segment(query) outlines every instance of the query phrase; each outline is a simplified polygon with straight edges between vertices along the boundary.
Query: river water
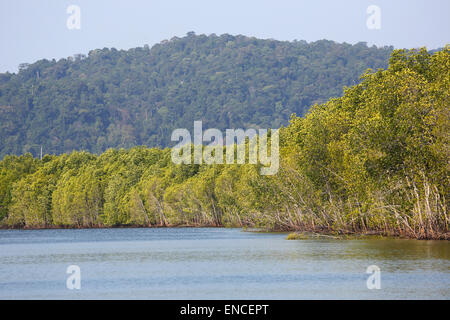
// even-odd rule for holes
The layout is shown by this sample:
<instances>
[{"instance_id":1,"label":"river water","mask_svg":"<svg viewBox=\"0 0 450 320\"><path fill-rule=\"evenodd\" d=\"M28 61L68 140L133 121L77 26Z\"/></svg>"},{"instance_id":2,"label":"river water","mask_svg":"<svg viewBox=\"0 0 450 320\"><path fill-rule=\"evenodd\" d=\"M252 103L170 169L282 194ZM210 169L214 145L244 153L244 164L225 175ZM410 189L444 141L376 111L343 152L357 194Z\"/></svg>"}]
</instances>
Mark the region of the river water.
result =
<instances>
[{"instance_id":1,"label":"river water","mask_svg":"<svg viewBox=\"0 0 450 320\"><path fill-rule=\"evenodd\" d=\"M174 228L146 229L118 229L42 230L0 230L0 299L450 299L450 241L423 241L398 239L342 240L285 240L287 234L245 232L239 229L201 228ZM71 274L65 273L71 264L80 267L80 289L68 289L66 283ZM376 265L380 270L378 283L376 275L365 273L370 265ZM372 276L371 285L380 285L380 289L367 289L367 279Z\"/></svg>"}]
</instances>

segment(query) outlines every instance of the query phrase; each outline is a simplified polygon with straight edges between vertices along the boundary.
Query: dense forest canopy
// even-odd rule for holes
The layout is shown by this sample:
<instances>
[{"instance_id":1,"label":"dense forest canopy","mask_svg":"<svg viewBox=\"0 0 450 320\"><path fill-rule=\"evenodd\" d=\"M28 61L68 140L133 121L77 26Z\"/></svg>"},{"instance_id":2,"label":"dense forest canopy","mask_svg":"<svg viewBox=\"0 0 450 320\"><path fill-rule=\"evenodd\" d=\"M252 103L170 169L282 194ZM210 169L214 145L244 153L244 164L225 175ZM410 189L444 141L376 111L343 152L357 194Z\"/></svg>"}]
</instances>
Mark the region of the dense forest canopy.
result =
<instances>
[{"instance_id":1,"label":"dense forest canopy","mask_svg":"<svg viewBox=\"0 0 450 320\"><path fill-rule=\"evenodd\" d=\"M32 64L21 64L19 74L0 73L0 160L7 154L23 154L30 151L36 157L43 146L44 153L53 154L82 150L98 154L111 147L127 148L139 145L166 147L170 146L170 135L174 128L191 128L194 120L203 120L205 127L222 129L229 128L277 128L288 123L291 114L304 115L310 105L343 95L341 88L359 83L359 76L368 68L386 68L392 47L368 47L364 42L353 45L324 40L313 42L264 40L242 36L222 35L197 35L190 33L185 37L172 39L155 45L127 50L106 49L90 51L87 57L80 55L57 61L41 60Z\"/></svg>"},{"instance_id":2,"label":"dense forest canopy","mask_svg":"<svg viewBox=\"0 0 450 320\"><path fill-rule=\"evenodd\" d=\"M309 230L345 233L372 232L430 239L450 239L448 210L450 195L449 165L450 153L450 47L430 55L426 50L396 50L392 53L387 70L367 71L359 84L346 88L343 96L313 106L304 117L292 116L289 125L280 129L280 168L276 176L259 175L258 165L175 165L170 158L170 149L136 147L129 149L110 149L100 155L84 152L59 155L45 155L41 161L31 155L7 156L0 163L0 224L7 227L89 227L127 225L150 226L192 225L215 226L254 226L274 230ZM195 37L196 41L223 41L214 37ZM334 48L341 47L325 41L311 45L330 45ZM187 39L171 41L168 46L182 43ZM280 43L288 48L296 48L296 44Z\"/></svg>"}]
</instances>

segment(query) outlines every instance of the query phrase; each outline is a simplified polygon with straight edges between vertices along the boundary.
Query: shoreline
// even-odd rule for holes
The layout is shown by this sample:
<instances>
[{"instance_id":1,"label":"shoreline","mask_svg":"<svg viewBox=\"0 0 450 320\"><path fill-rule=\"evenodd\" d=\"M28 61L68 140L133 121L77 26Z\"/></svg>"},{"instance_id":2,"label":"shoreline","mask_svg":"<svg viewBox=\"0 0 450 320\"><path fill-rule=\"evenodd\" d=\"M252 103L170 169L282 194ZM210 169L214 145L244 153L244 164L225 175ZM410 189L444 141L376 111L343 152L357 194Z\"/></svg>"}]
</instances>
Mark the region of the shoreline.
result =
<instances>
[{"instance_id":1,"label":"shoreline","mask_svg":"<svg viewBox=\"0 0 450 320\"><path fill-rule=\"evenodd\" d=\"M0 230L67 230L97 229L131 229L135 228L144 229L144 228L153 229L168 228L166 229L175 228L230 228L225 226L209 225L191 225L181 224L179 225L127 225L104 226L102 225L85 227L87 226L55 226L33 227L24 227L6 226L0 225ZM243 228L241 227L235 227L238 228Z\"/></svg>"},{"instance_id":2,"label":"shoreline","mask_svg":"<svg viewBox=\"0 0 450 320\"><path fill-rule=\"evenodd\" d=\"M237 226L199 225L194 225L180 224L178 225L124 225L106 226L100 225L87 227L61 226L29 227L19 227L0 225L0 230L71 230L94 229L142 229L146 228L151 229L156 229L187 228L221 228L225 229L232 228L238 228L245 232L264 233L283 233L287 235L286 240L300 240L323 239L348 240L361 239L366 239L370 237L376 237L382 239L388 238L393 239L418 240L450 241L450 233L441 234L436 237L426 237L420 238L409 236L405 234L388 233L384 232L376 231L357 232L337 230L337 231L317 229L315 230L308 229L288 230L273 230L255 227Z\"/></svg>"}]
</instances>

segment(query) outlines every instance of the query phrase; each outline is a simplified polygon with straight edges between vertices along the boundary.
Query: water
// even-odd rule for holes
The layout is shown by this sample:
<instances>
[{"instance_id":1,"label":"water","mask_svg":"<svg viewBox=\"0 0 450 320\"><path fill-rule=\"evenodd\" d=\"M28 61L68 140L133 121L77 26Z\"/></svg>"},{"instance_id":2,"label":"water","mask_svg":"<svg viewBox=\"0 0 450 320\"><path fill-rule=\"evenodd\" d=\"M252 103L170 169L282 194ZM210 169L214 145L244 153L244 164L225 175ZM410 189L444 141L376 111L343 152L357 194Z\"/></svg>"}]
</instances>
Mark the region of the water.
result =
<instances>
[{"instance_id":1,"label":"water","mask_svg":"<svg viewBox=\"0 0 450 320\"><path fill-rule=\"evenodd\" d=\"M174 228L170 229L98 229L76 230L0 230L0 299L450 299L450 241L385 240L285 240L286 234L255 233L245 232L238 229L196 228ZM67 277L66 270L69 265L78 265L81 270L81 290L69 290L66 286ZM368 290L366 268L371 265L377 265L381 270L381 289Z\"/></svg>"}]
</instances>

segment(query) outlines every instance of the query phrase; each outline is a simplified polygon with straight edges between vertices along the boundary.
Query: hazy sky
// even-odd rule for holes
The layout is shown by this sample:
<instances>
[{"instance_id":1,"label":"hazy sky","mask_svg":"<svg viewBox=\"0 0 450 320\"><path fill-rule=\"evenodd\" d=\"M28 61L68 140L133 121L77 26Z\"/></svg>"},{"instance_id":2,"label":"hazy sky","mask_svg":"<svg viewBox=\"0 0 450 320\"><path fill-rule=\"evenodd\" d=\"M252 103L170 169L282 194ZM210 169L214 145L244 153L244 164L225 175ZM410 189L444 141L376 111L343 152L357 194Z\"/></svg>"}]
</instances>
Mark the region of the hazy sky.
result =
<instances>
[{"instance_id":1,"label":"hazy sky","mask_svg":"<svg viewBox=\"0 0 450 320\"><path fill-rule=\"evenodd\" d=\"M431 49L441 47L450 42L450 20L448 16L450 9L450 0L444 0L300 0L221 0L146 0L0 0L0 72L16 72L19 63L27 62L31 63L43 58L47 59L68 57L76 53L87 53L92 49L108 47L126 49L147 44L151 45L174 36L183 36L190 31L200 34L240 34L262 38L272 38L280 40L302 40L311 41L326 39L342 42L353 43L364 41L371 45L392 45L397 48L426 46ZM79 6L81 13L81 28L69 30L66 23L70 15L66 11L71 4ZM381 29L368 29L366 22L370 15L366 11L370 5L377 5L381 11Z\"/></svg>"}]
</instances>

